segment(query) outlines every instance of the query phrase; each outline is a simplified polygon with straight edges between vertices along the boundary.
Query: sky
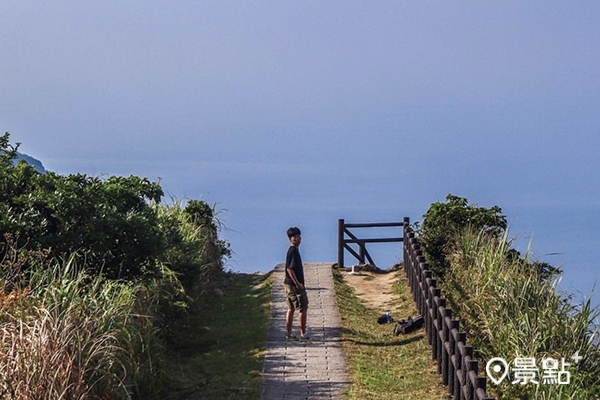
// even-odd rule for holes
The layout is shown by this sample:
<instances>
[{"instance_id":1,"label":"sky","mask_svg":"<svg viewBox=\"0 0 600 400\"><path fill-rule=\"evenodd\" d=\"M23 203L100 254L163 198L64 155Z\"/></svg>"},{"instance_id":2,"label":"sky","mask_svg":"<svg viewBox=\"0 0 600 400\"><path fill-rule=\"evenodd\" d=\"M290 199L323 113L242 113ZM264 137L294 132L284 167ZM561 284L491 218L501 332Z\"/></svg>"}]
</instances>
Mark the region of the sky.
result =
<instances>
[{"instance_id":1,"label":"sky","mask_svg":"<svg viewBox=\"0 0 600 400\"><path fill-rule=\"evenodd\" d=\"M21 142L21 151L41 160L46 168L61 174L138 175L160 182L168 199L201 198L216 206L235 254L229 268L242 271L269 270L285 256L287 226L298 225L302 228L304 261L336 261L337 219L353 222L420 220L432 202L443 201L449 192L482 206L500 205L523 247L531 246L541 257L558 252L547 260L571 271L565 279L586 292L598 277L600 222L599 152L600 144L600 4L596 1L300 1L52 1L4 0L0 5L0 130L10 132L12 141ZM395 247L388 260L401 254Z\"/></svg>"}]
</instances>

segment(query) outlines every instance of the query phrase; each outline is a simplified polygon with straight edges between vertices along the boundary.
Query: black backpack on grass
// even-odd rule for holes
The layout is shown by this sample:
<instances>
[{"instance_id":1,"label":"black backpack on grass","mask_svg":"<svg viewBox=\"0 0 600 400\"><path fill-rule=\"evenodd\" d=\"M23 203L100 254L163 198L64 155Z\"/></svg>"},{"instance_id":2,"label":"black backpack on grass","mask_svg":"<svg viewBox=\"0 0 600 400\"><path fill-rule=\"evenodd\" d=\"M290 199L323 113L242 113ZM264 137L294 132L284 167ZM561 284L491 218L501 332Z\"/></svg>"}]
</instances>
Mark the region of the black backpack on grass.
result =
<instances>
[{"instance_id":1,"label":"black backpack on grass","mask_svg":"<svg viewBox=\"0 0 600 400\"><path fill-rule=\"evenodd\" d=\"M404 320L398 321L394 329L394 335L407 334L412 332L422 327L424 323L424 318L420 315L414 318L410 317L409 316L408 320Z\"/></svg>"}]
</instances>

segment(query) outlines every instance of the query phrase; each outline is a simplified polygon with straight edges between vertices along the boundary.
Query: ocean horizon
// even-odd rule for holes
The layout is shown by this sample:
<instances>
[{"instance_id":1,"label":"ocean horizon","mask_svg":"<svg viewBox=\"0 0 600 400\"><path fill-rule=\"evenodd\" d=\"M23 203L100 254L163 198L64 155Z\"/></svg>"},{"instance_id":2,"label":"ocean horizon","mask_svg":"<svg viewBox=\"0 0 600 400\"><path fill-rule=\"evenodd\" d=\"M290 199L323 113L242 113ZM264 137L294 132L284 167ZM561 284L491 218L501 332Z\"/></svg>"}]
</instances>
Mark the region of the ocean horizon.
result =
<instances>
[{"instance_id":1,"label":"ocean horizon","mask_svg":"<svg viewBox=\"0 0 600 400\"><path fill-rule=\"evenodd\" d=\"M364 193L355 201L342 200L338 203L332 195L303 193L300 201L283 201L271 192L259 191L248 198L232 193L225 187L202 198L215 204L224 227L221 235L232 244L233 256L226 264L226 269L239 272L268 272L285 259L285 253L289 245L285 232L289 226L297 226L303 231L303 241L300 249L304 262L337 262L337 234L338 220L343 219L348 223L400 222L407 216L411 223L421 222L431 203L445 201L445 195L427 200L424 196L407 199L399 197L398 201L383 201L378 192L369 197ZM561 269L562 273L557 287L559 291L573 295L574 304L590 298L595 305L600 304L600 296L593 291L600 276L600 248L597 244L600 227L600 209L597 205L567 204L530 205L513 203L503 207L502 200L506 200L506 196L498 195L498 201L492 201L494 195L488 194L484 202L475 197L462 194L458 191L451 194L467 198L470 202L485 207L500 206L509 224L509 236L513 242L513 247L523 255L529 252L531 259L546 262ZM371 243L366 246L378 268L387 269L402 260L402 243ZM352 231L363 237L393 237L402 236L402 228L357 228ZM345 265L350 266L359 262L345 250Z\"/></svg>"}]
</instances>

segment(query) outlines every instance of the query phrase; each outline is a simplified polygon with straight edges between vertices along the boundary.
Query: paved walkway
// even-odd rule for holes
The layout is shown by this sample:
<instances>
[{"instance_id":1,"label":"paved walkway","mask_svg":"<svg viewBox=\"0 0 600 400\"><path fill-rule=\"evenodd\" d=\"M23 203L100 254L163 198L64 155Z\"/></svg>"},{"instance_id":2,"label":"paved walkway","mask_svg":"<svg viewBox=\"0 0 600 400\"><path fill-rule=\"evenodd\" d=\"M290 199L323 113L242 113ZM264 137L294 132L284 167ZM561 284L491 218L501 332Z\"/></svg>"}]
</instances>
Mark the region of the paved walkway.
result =
<instances>
[{"instance_id":1,"label":"paved walkway","mask_svg":"<svg viewBox=\"0 0 600 400\"><path fill-rule=\"evenodd\" d=\"M287 308L283 286L284 274L284 264L275 266L272 292L271 323L267 338L267 351L264 367L262 400L298 399L340 399L343 391L350 383L345 356L340 343L341 319L335 303L334 286L330 264L304 263L305 281L309 297L308 322L308 332L312 339L308 342L285 342L285 316ZM295 312L294 329L299 336L298 316Z\"/></svg>"}]
</instances>

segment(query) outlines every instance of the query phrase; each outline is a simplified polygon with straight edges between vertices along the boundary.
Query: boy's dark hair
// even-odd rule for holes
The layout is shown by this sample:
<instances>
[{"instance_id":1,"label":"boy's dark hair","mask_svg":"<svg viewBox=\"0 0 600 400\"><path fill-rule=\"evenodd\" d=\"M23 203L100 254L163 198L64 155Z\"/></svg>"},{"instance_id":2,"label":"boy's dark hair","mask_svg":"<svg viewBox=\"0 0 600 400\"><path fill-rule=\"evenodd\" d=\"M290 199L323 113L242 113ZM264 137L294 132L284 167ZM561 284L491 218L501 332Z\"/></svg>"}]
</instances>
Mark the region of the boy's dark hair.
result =
<instances>
[{"instance_id":1,"label":"boy's dark hair","mask_svg":"<svg viewBox=\"0 0 600 400\"><path fill-rule=\"evenodd\" d=\"M301 235L301 232L299 228L295 227L291 227L287 230L287 234L288 238L291 238L296 235Z\"/></svg>"}]
</instances>

